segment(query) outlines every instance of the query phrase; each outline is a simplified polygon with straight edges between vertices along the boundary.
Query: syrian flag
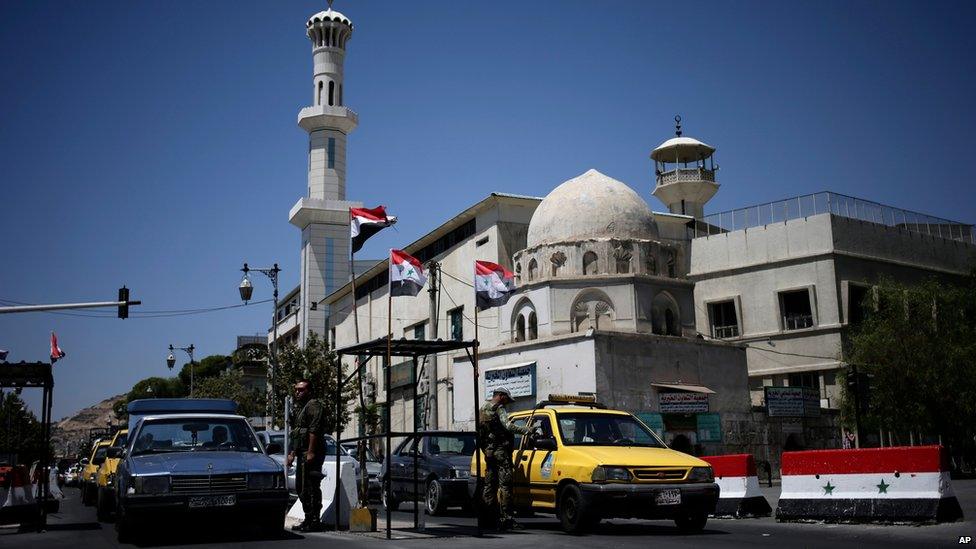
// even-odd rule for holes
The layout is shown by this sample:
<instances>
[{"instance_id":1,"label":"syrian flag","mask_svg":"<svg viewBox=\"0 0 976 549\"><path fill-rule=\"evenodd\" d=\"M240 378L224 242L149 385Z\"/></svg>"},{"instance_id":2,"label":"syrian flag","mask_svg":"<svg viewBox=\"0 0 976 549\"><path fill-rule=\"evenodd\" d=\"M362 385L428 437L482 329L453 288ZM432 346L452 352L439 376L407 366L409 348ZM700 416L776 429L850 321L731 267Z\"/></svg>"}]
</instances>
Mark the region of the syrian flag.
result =
<instances>
[{"instance_id":1,"label":"syrian flag","mask_svg":"<svg viewBox=\"0 0 976 549\"><path fill-rule=\"evenodd\" d=\"M390 287L391 297L404 295L415 296L420 292L426 281L427 277L419 260L400 250L392 249L390 257Z\"/></svg>"},{"instance_id":2,"label":"syrian flag","mask_svg":"<svg viewBox=\"0 0 976 549\"><path fill-rule=\"evenodd\" d=\"M485 261L475 261L475 280L476 306L481 310L504 305L516 290L514 274L498 264Z\"/></svg>"},{"instance_id":3,"label":"syrian flag","mask_svg":"<svg viewBox=\"0 0 976 549\"><path fill-rule=\"evenodd\" d=\"M59 348L56 334L53 330L51 333L50 352L50 357L52 366L58 360L65 357L67 355Z\"/></svg>"},{"instance_id":4,"label":"syrian flag","mask_svg":"<svg viewBox=\"0 0 976 549\"><path fill-rule=\"evenodd\" d=\"M395 216L387 216L383 205L372 209L360 208L350 208L350 231L352 247L352 253L359 251L362 247L366 240L382 229L394 225L397 219Z\"/></svg>"}]
</instances>

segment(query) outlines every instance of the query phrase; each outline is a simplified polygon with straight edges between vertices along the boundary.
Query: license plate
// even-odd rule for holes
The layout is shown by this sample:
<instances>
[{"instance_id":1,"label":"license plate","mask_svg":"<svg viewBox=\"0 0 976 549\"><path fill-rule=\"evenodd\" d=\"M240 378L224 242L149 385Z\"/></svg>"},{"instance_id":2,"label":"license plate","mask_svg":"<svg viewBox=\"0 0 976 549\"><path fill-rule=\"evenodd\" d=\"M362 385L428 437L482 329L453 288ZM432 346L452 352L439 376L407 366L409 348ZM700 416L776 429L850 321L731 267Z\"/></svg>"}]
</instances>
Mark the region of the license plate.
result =
<instances>
[{"instance_id":1,"label":"license plate","mask_svg":"<svg viewBox=\"0 0 976 549\"><path fill-rule=\"evenodd\" d=\"M197 508L220 507L232 506L236 505L236 495L225 495L223 496L200 496L190 497L188 504L190 508Z\"/></svg>"},{"instance_id":2,"label":"license plate","mask_svg":"<svg viewBox=\"0 0 976 549\"><path fill-rule=\"evenodd\" d=\"M679 489L670 489L657 492L655 496L655 503L658 505L676 505L681 503L681 493Z\"/></svg>"}]
</instances>

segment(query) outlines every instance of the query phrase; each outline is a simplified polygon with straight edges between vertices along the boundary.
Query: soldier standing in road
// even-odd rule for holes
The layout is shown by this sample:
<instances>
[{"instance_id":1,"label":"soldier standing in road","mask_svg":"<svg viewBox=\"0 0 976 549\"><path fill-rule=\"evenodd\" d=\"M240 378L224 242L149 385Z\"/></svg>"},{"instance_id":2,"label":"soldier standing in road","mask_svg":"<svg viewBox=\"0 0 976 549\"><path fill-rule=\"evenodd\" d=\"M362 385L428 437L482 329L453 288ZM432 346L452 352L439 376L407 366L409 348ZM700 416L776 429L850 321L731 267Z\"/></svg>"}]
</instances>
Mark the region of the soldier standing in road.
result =
<instances>
[{"instance_id":1,"label":"soldier standing in road","mask_svg":"<svg viewBox=\"0 0 976 549\"><path fill-rule=\"evenodd\" d=\"M322 501L321 484L324 456L325 407L321 400L311 398L311 385L306 379L295 384L294 389L295 401L302 407L296 418L292 433L293 451L286 457L289 468L297 455L296 478L296 485L305 515L305 520L291 529L301 532L311 532L321 530L320 524Z\"/></svg>"},{"instance_id":2,"label":"soldier standing in road","mask_svg":"<svg viewBox=\"0 0 976 549\"><path fill-rule=\"evenodd\" d=\"M485 510L493 511L497 508L500 531L519 527L513 516L513 496L514 468L512 460L515 434L527 435L533 432L533 426L516 426L509 419L505 405L514 401L507 388L498 388L493 393L492 399L480 409L480 430L478 434L479 446L485 454L486 470L482 499Z\"/></svg>"}]
</instances>

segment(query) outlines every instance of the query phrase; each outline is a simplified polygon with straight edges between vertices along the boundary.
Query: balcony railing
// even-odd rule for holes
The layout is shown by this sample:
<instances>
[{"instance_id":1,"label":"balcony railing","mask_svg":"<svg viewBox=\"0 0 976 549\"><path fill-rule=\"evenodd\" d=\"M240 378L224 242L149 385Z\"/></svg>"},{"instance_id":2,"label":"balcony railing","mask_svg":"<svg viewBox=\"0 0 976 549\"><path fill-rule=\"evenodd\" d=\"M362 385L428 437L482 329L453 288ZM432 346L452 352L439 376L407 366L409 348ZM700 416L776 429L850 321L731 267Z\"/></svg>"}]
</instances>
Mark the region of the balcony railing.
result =
<instances>
[{"instance_id":1,"label":"balcony railing","mask_svg":"<svg viewBox=\"0 0 976 549\"><path fill-rule=\"evenodd\" d=\"M783 317L784 327L787 330L796 330L813 327L814 324L812 315L798 314L788 315Z\"/></svg>"},{"instance_id":2,"label":"balcony railing","mask_svg":"<svg viewBox=\"0 0 976 549\"><path fill-rule=\"evenodd\" d=\"M663 185L685 181L715 181L714 170L710 170L703 168L678 168L673 170L658 173L658 184Z\"/></svg>"},{"instance_id":3,"label":"balcony railing","mask_svg":"<svg viewBox=\"0 0 976 549\"><path fill-rule=\"evenodd\" d=\"M706 236L750 228L823 213L831 213L835 215L879 224L953 240L976 244L976 235L971 224L962 223L832 192L822 192L708 215L696 222L695 237Z\"/></svg>"},{"instance_id":4,"label":"balcony railing","mask_svg":"<svg viewBox=\"0 0 976 549\"><path fill-rule=\"evenodd\" d=\"M721 339L738 337L739 333L738 326L736 325L732 325L728 326L713 326L713 337Z\"/></svg>"}]
</instances>

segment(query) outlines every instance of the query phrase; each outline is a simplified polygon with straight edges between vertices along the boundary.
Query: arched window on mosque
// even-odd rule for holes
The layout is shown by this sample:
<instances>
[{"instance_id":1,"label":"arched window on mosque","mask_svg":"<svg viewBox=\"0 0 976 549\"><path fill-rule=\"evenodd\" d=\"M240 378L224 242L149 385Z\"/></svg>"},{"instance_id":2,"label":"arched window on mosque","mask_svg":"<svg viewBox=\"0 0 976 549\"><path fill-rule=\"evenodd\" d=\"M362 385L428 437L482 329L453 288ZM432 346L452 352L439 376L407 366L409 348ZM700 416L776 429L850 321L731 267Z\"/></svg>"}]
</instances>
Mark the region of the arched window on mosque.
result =
<instances>
[{"instance_id":1,"label":"arched window on mosque","mask_svg":"<svg viewBox=\"0 0 976 549\"><path fill-rule=\"evenodd\" d=\"M597 254L591 251L587 251L583 257L583 275L594 275L599 273L598 264L598 259Z\"/></svg>"},{"instance_id":2,"label":"arched window on mosque","mask_svg":"<svg viewBox=\"0 0 976 549\"><path fill-rule=\"evenodd\" d=\"M521 284L522 280L521 281L522 269L522 265L520 262L515 264L515 273L516 283L517 285Z\"/></svg>"},{"instance_id":3,"label":"arched window on mosque","mask_svg":"<svg viewBox=\"0 0 976 549\"><path fill-rule=\"evenodd\" d=\"M669 251L667 259L667 271L668 277L672 278L676 278L676 259L674 251Z\"/></svg>"},{"instance_id":4,"label":"arched window on mosque","mask_svg":"<svg viewBox=\"0 0 976 549\"><path fill-rule=\"evenodd\" d=\"M329 81L328 98L328 106L334 106L335 88L335 81Z\"/></svg>"},{"instance_id":5,"label":"arched window on mosque","mask_svg":"<svg viewBox=\"0 0 976 549\"><path fill-rule=\"evenodd\" d=\"M527 340L534 340L538 338L538 327L537 316L534 311L529 314L527 330Z\"/></svg>"},{"instance_id":6,"label":"arched window on mosque","mask_svg":"<svg viewBox=\"0 0 976 549\"><path fill-rule=\"evenodd\" d=\"M652 275L658 275L657 264L657 260L653 252L649 252L646 259L646 268L647 274Z\"/></svg>"},{"instance_id":7,"label":"arched window on mosque","mask_svg":"<svg viewBox=\"0 0 976 549\"><path fill-rule=\"evenodd\" d=\"M322 96L324 85L323 81L319 81L318 86L317 95L317 99L316 104L321 106L322 102Z\"/></svg>"},{"instance_id":8,"label":"arched window on mosque","mask_svg":"<svg viewBox=\"0 0 976 549\"><path fill-rule=\"evenodd\" d=\"M629 257L625 258L616 258L616 272L619 274L628 274L630 270L630 258Z\"/></svg>"},{"instance_id":9,"label":"arched window on mosque","mask_svg":"<svg viewBox=\"0 0 976 549\"><path fill-rule=\"evenodd\" d=\"M537 279L538 275L538 263L534 257L529 263L528 272L528 280L533 281Z\"/></svg>"},{"instance_id":10,"label":"arched window on mosque","mask_svg":"<svg viewBox=\"0 0 976 549\"><path fill-rule=\"evenodd\" d=\"M516 322L515 342L520 342L525 341L526 335L526 324L524 315L519 315Z\"/></svg>"},{"instance_id":11,"label":"arched window on mosque","mask_svg":"<svg viewBox=\"0 0 976 549\"><path fill-rule=\"evenodd\" d=\"M665 329L667 335L680 335L678 332L677 325L676 325L674 312L670 308L665 310Z\"/></svg>"}]
</instances>

